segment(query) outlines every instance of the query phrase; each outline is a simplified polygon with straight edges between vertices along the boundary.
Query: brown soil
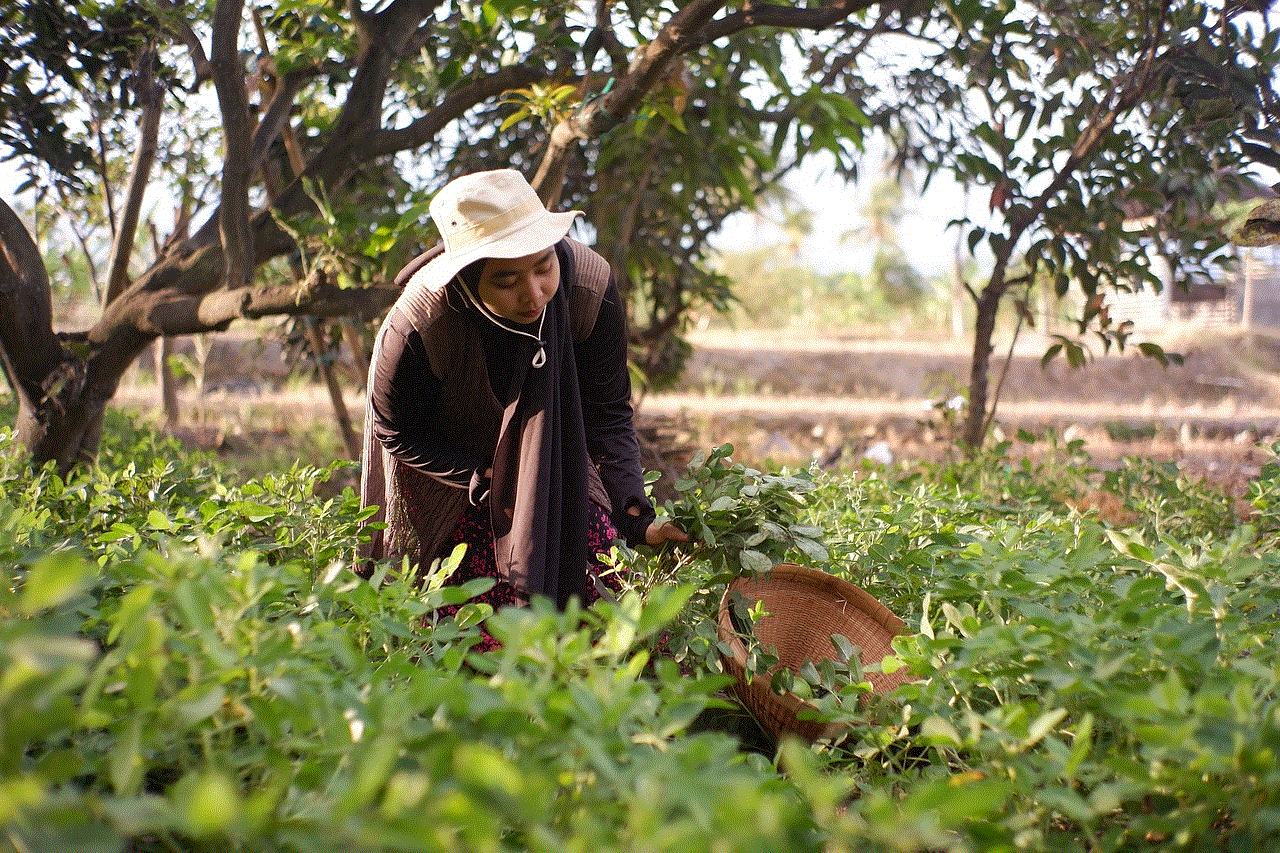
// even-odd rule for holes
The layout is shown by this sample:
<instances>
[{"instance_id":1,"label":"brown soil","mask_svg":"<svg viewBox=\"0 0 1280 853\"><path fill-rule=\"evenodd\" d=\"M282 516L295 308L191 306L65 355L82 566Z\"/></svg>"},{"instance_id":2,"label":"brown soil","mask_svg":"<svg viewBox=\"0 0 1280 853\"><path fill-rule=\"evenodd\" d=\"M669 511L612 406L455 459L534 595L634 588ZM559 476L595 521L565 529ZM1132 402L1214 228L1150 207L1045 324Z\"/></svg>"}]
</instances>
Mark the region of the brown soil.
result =
<instances>
[{"instance_id":1,"label":"brown soil","mask_svg":"<svg viewBox=\"0 0 1280 853\"><path fill-rule=\"evenodd\" d=\"M955 452L955 417L944 403L966 389L970 355L963 345L934 341L884 341L809 337L775 332L703 333L693 336L694 349L683 381L672 391L648 394L641 402L637 422L653 454L648 465L674 471L696 448L732 442L736 459L752 465L818 463L832 469L862 465L863 456L888 453L895 463L942 459ZM1106 468L1128 455L1174 462L1190 473L1235 485L1256 475L1271 443L1280 437L1280 343L1255 337L1197 332L1160 342L1168 352L1182 353L1184 362L1167 366L1129 351L1098 356L1077 371L1058 358L1042 368L1043 340L1026 339L1012 357L1000 390L994 439L1016 439L1019 430L1083 439L1095 467ZM183 396L183 411L200 413L178 433L191 444L239 456L286 448L301 424L333 419L331 404L320 386L284 387L282 358L250 350L263 344L227 337L209 363L221 366L249 356L249 363L206 376L206 392L197 398L190 390ZM152 408L155 393L145 383L120 391L116 403ZM357 430L362 422L363 395L351 390L346 403ZM1043 454L1049 443L1013 441L1012 454ZM335 426L332 446L315 448L317 465L341 450ZM1005 352L993 356L992 390L999 381Z\"/></svg>"},{"instance_id":2,"label":"brown soil","mask_svg":"<svg viewBox=\"0 0 1280 853\"><path fill-rule=\"evenodd\" d=\"M964 346L943 342L812 339L757 333L699 334L683 382L671 392L651 395L642 403L642 421L655 436L699 446L732 441L737 459L844 467L887 452L895 462L939 459L955 452L955 416L944 403L966 389L970 358ZM1271 454L1265 449L1280 436L1280 344L1262 338L1199 331L1162 342L1166 352L1182 354L1183 363L1165 365L1130 350L1096 357L1078 371L1059 358L1040 365L1047 341L1028 339L1012 355L1001 387L993 439L1016 438L1020 430L1042 435L1050 429L1063 440L1082 438L1094 465L1106 469L1128 455L1174 462L1189 473L1233 484L1254 476ZM1047 440L1029 444L1015 440L1011 453L1034 455L1045 452ZM999 381L1007 353L998 351L993 358L992 390Z\"/></svg>"}]
</instances>

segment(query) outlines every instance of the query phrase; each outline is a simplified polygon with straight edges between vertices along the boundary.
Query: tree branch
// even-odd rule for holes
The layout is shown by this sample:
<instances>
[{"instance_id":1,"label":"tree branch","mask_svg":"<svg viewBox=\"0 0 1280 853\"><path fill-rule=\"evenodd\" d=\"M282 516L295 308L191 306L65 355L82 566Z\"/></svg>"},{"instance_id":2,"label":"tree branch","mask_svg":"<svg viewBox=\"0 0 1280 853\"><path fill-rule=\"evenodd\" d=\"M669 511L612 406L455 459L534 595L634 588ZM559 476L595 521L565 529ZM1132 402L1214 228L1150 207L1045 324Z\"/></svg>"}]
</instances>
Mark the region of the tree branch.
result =
<instances>
[{"instance_id":1,"label":"tree branch","mask_svg":"<svg viewBox=\"0 0 1280 853\"><path fill-rule=\"evenodd\" d=\"M581 108L556 124L551 133L546 150L531 184L544 200L557 196L570 149L577 140L596 138L619 124L636 109L646 94L665 74L669 63L690 45L698 32L709 23L724 4L723 0L693 0L684 6L661 28L652 41L638 50L625 74L618 78L610 92L583 104Z\"/></svg>"},{"instance_id":2,"label":"tree branch","mask_svg":"<svg viewBox=\"0 0 1280 853\"><path fill-rule=\"evenodd\" d=\"M297 96L308 76L301 74L289 74L278 80L278 84L253 133L250 144L250 160L251 172L255 172L262 167L268 156L273 143L284 132Z\"/></svg>"},{"instance_id":3,"label":"tree branch","mask_svg":"<svg viewBox=\"0 0 1280 853\"><path fill-rule=\"evenodd\" d=\"M1155 62L1162 33L1167 22L1165 9L1162 5L1160 19L1152 24L1142 61L1126 77L1122 86L1116 87L1121 92L1108 108L1105 102L1099 103L1068 153L1068 156L1044 190L1031 201L1022 222L1010 222L1010 246L1016 241L1031 223L1039 219L1070 177L1091 154L1109 131L1114 127L1121 117L1134 107L1148 88L1156 67Z\"/></svg>"},{"instance_id":4,"label":"tree branch","mask_svg":"<svg viewBox=\"0 0 1280 853\"><path fill-rule=\"evenodd\" d=\"M307 316L330 317L352 316L375 317L389 308L402 291L390 283L381 283L362 288L343 288L332 283L326 275L318 271L299 283L264 284L233 290L219 290L208 293L187 293L172 291L152 294L146 307L139 317L141 328L157 334L162 330L167 334L194 334L225 329L232 321L271 316Z\"/></svg>"},{"instance_id":5,"label":"tree branch","mask_svg":"<svg viewBox=\"0 0 1280 853\"><path fill-rule=\"evenodd\" d=\"M224 258L224 278L229 289L241 287L250 280L255 265L251 231L249 226L250 212L248 190L252 173L252 164L248 108L244 70L238 58L238 37L244 0L217 0L213 18L212 61L215 87L222 116L224 144L221 197L218 215Z\"/></svg>"},{"instance_id":6,"label":"tree branch","mask_svg":"<svg viewBox=\"0 0 1280 853\"><path fill-rule=\"evenodd\" d=\"M187 22L166 19L164 29L185 46L192 62L193 70L193 81L189 91L195 91L203 83L213 77L213 68L196 34ZM172 0L164 3L164 7L177 11L182 5Z\"/></svg>"},{"instance_id":7,"label":"tree branch","mask_svg":"<svg viewBox=\"0 0 1280 853\"><path fill-rule=\"evenodd\" d=\"M454 89L426 114L401 128L381 130L368 140L364 150L370 159L417 148L434 140L448 124L462 117L472 108L511 89L525 87L548 78L552 73L544 66L521 64L508 66Z\"/></svg>"},{"instance_id":8,"label":"tree branch","mask_svg":"<svg viewBox=\"0 0 1280 853\"><path fill-rule=\"evenodd\" d=\"M147 49L139 60L134 88L142 109L139 119L139 137L128 184L125 207L121 212L119 226L114 236L103 299L108 303L125 290L129 283L128 266L133 253L143 201L157 153L157 140L164 99L164 87L154 77L155 49Z\"/></svg>"},{"instance_id":9,"label":"tree branch","mask_svg":"<svg viewBox=\"0 0 1280 853\"><path fill-rule=\"evenodd\" d=\"M628 55L626 47L617 39L609 15L609 10L613 0L596 0L594 13L595 17L595 32L600 33L600 45L609 57L615 73L625 68L628 62ZM590 73L592 69L588 67L585 72Z\"/></svg>"},{"instance_id":10,"label":"tree branch","mask_svg":"<svg viewBox=\"0 0 1280 853\"><path fill-rule=\"evenodd\" d=\"M354 3L351 13L360 33L359 57L354 77L343 104L333 124L330 137L308 164L306 175L328 189L350 176L356 166L378 155L370 143L382 134L382 108L392 66L403 58L405 52L414 42L419 24L430 15L437 4L432 0L395 0L389 6L372 15L362 11ZM295 180L279 201L286 213L292 206L308 204L300 180Z\"/></svg>"},{"instance_id":11,"label":"tree branch","mask_svg":"<svg viewBox=\"0 0 1280 853\"><path fill-rule=\"evenodd\" d=\"M637 109L644 97L666 74L675 57L721 38L749 28L766 26L823 30L857 12L877 4L871 0L841 0L822 7L799 9L791 6L747 4L744 8L719 19L713 18L724 6L723 0L693 0L684 6L664 25L651 42L638 50L625 73L610 92L586 104L576 113L558 123L552 130L546 151L531 184L543 199L555 196L569 150L579 140L596 138L617 126Z\"/></svg>"},{"instance_id":12,"label":"tree branch","mask_svg":"<svg viewBox=\"0 0 1280 853\"><path fill-rule=\"evenodd\" d=\"M828 5L808 8L799 8L789 5L757 4L747 3L739 10L715 21L700 31L688 47L692 49L747 29L762 27L801 29L820 31L828 28L856 13L876 5L909 7L914 4L909 0L900 0L896 3L878 3L874 0L838 0Z\"/></svg>"},{"instance_id":13,"label":"tree branch","mask_svg":"<svg viewBox=\"0 0 1280 853\"><path fill-rule=\"evenodd\" d=\"M616 81L614 88L607 94L587 105L580 113L561 123L558 127L568 124L576 137L586 139L595 138L616 126L636 109L645 96L666 73L668 64L678 55L695 47L698 36L724 5L723 0L693 0L684 6L661 28L652 41L638 50L623 78Z\"/></svg>"},{"instance_id":14,"label":"tree branch","mask_svg":"<svg viewBox=\"0 0 1280 853\"><path fill-rule=\"evenodd\" d=\"M44 397L43 380L51 374L62 359L63 349L52 329L52 313L48 275L40 252L20 218L4 201L0 199L0 355L19 399L20 409L37 406Z\"/></svg>"}]
</instances>

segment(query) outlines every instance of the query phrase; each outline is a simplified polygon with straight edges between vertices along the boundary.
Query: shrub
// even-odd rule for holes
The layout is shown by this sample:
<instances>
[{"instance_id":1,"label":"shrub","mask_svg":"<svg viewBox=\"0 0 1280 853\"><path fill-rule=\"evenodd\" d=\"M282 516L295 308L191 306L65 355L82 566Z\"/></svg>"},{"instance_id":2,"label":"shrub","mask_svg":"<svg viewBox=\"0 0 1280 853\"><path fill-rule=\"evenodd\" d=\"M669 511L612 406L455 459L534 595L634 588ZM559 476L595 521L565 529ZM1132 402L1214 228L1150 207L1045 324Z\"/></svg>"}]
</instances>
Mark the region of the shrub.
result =
<instances>
[{"instance_id":1,"label":"shrub","mask_svg":"<svg viewBox=\"0 0 1280 853\"><path fill-rule=\"evenodd\" d=\"M1135 460L1104 476L1080 467L1078 445L1035 467L1002 454L910 473L763 473L733 462L727 445L695 460L666 511L694 533L693 546L615 555L633 583L621 600L584 611L463 609L456 620L435 620L433 611L480 588L447 586L448 560L424 586L362 581L349 568L362 514L350 489L322 501L314 488L342 468L303 468L239 485L213 463L144 432L121 430L95 469L65 480L26 468L12 452L0 459L0 790L0 821L11 849L132 851L543 850L772 850L1269 849L1280 835L1279 574L1275 552L1275 465L1251 486L1255 516L1242 522L1210 488ZM818 696L819 715L848 725L847 735L810 746L788 741L760 754L708 721L728 705L710 613L729 579L783 560L806 562L848 577L884 601L911 625L883 666L908 668L916 680L879 702L861 705L858 668L807 672L790 684ZM1132 520L1094 510L1070 495L1100 488L1133 509ZM475 654L476 622L484 618L503 648Z\"/></svg>"}]
</instances>

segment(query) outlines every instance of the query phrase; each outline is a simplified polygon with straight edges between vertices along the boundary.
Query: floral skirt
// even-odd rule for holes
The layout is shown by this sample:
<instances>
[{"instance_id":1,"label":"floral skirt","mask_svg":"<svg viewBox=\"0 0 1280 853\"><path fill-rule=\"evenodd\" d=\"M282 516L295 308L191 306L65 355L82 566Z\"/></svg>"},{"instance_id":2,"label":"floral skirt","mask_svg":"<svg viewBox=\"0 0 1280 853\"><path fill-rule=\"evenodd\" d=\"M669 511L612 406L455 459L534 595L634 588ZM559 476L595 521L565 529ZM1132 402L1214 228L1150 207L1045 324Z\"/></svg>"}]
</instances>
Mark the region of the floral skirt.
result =
<instances>
[{"instance_id":1,"label":"floral skirt","mask_svg":"<svg viewBox=\"0 0 1280 853\"><path fill-rule=\"evenodd\" d=\"M459 585L478 578L493 578L497 581L491 589L466 603L487 603L495 609L519 603L515 588L500 576L494 558L492 525L488 500L476 506L469 506L440 551L447 556L459 544L466 544L466 552L448 583ZM588 581L583 604L589 606L600 598L597 583L616 593L622 592L621 577L600 559L608 554L619 535L606 510L593 501L588 501L587 533L589 554ZM482 626L483 639L474 649L489 652L500 645ZM464 604L443 606L434 612L436 617L452 617Z\"/></svg>"}]
</instances>

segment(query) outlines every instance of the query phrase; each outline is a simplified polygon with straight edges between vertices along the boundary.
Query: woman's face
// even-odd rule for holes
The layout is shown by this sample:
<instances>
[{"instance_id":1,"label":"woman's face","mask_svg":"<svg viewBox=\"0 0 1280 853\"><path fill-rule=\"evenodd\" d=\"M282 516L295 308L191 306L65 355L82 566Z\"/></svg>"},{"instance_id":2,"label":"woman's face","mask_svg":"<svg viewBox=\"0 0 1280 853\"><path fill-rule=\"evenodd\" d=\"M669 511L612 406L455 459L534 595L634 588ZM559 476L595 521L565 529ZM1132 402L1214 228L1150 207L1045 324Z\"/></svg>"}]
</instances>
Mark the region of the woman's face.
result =
<instances>
[{"instance_id":1,"label":"woman's face","mask_svg":"<svg viewBox=\"0 0 1280 853\"><path fill-rule=\"evenodd\" d=\"M559 264L553 245L544 250L518 258L507 259L493 258L486 260L478 284L478 297L485 306L497 316L518 324L529 324L537 321L543 309L555 294L559 284Z\"/></svg>"}]
</instances>

